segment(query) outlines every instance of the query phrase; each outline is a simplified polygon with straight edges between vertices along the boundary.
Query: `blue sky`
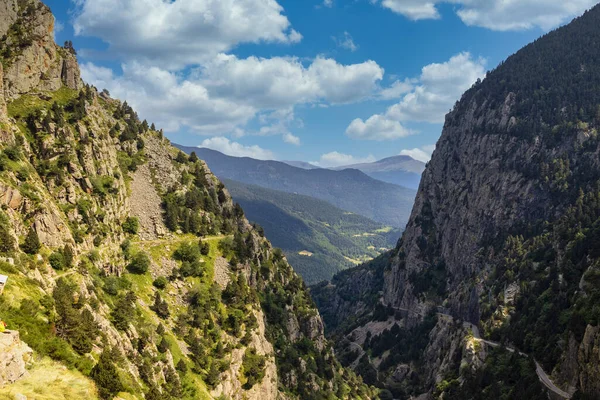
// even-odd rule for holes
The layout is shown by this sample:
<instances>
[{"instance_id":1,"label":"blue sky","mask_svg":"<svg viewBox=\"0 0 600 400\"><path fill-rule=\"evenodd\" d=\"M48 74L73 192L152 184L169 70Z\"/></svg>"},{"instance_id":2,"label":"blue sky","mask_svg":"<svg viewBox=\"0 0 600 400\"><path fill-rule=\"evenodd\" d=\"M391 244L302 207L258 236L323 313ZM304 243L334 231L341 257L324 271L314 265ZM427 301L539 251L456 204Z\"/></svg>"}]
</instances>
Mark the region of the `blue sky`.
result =
<instances>
[{"instance_id":1,"label":"blue sky","mask_svg":"<svg viewBox=\"0 0 600 400\"><path fill-rule=\"evenodd\" d=\"M57 43L72 40L78 52L84 79L133 105L142 117L158 124L172 141L188 145L204 145L235 155L315 162L325 166L372 160L403 153L426 160L441 132L443 117L466 88L512 53L554 27L564 23L593 5L595 0L554 1L524 0L212 0L77 0L46 0L57 18Z\"/></svg>"}]
</instances>

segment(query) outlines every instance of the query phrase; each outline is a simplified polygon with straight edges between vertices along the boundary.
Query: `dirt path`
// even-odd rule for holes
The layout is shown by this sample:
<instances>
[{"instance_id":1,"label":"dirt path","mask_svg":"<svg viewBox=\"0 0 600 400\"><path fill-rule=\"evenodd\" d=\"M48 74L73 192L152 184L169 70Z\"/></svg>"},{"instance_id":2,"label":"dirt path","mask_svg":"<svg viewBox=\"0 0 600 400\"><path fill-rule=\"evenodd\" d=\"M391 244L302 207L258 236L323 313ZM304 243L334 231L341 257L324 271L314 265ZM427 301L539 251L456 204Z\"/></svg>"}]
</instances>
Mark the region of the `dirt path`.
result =
<instances>
[{"instance_id":1,"label":"dirt path","mask_svg":"<svg viewBox=\"0 0 600 400\"><path fill-rule=\"evenodd\" d=\"M536 373L540 382L549 390L565 400L571 399L572 395L564 391L555 385L539 363L534 359L536 367ZM476 325L463 321L463 326L466 328L471 330L475 339L480 342L493 347L498 347L503 346L499 343L483 339L481 337L479 329ZM395 310L403 312L415 314L421 316L425 316L418 312L411 310L399 308L394 308ZM517 352L520 356L529 357L527 354L510 347L505 347L505 349L511 352ZM445 313L437 313L438 316L444 318L454 318L450 315Z\"/></svg>"}]
</instances>

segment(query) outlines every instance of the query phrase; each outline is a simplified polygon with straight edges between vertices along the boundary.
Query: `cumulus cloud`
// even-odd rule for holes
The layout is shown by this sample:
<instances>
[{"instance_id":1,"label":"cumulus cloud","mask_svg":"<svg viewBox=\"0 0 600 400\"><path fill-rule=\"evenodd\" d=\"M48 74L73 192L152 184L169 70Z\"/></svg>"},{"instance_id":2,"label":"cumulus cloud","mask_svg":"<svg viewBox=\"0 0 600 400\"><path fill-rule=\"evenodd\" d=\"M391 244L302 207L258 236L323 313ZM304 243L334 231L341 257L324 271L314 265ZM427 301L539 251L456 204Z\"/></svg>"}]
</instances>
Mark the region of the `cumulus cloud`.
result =
<instances>
[{"instance_id":1,"label":"cumulus cloud","mask_svg":"<svg viewBox=\"0 0 600 400\"><path fill-rule=\"evenodd\" d=\"M370 60L359 64L343 65L330 58L317 57L307 68L297 58L283 57L265 58L251 57L240 59L232 55L221 54L201 68L199 78L217 95L253 104L265 108L273 108L288 107L295 104L313 102L322 100L333 103L345 103L357 101L369 96L376 90L378 82L383 78L384 70L375 62Z\"/></svg>"},{"instance_id":2,"label":"cumulus cloud","mask_svg":"<svg viewBox=\"0 0 600 400\"><path fill-rule=\"evenodd\" d=\"M380 97L385 100L396 99L402 97L402 95L411 91L414 87L415 82L409 79L405 79L407 80L401 81L397 80L393 82L393 84L389 87L382 89L379 94Z\"/></svg>"},{"instance_id":3,"label":"cumulus cloud","mask_svg":"<svg viewBox=\"0 0 600 400\"><path fill-rule=\"evenodd\" d=\"M214 135L226 135L243 126L262 113L272 111L270 117L262 119L265 125L254 134L268 135L281 134L286 143L299 144L300 140L290 133L287 126L293 121L293 107L299 104L321 102L334 103L345 103L357 101L373 94L385 71L373 61L350 65L341 65L334 60L319 57L306 67L298 59L277 57L269 59L253 57L240 59L235 56L221 54L187 76L156 67L136 62L122 64L122 75L115 75L112 70L87 63L81 65L83 79L99 88L106 88L116 97L127 101L136 108L141 116L157 123L168 131L175 131L185 126L201 134Z\"/></svg>"},{"instance_id":4,"label":"cumulus cloud","mask_svg":"<svg viewBox=\"0 0 600 400\"><path fill-rule=\"evenodd\" d=\"M152 0L75 0L77 7L74 20L74 28L77 35L93 36L100 38L109 44L111 51L128 60L149 61L156 65L173 69L181 68L191 64L200 64L216 54L232 50L237 44L267 42L292 43L300 42L302 36L292 28L280 5L274 0L180 0L174 1Z\"/></svg>"},{"instance_id":5,"label":"cumulus cloud","mask_svg":"<svg viewBox=\"0 0 600 400\"><path fill-rule=\"evenodd\" d=\"M80 65L83 79L99 88L107 88L114 97L126 100L136 109L141 117L157 123L167 131L176 131L183 127L187 127L201 134L230 133L237 127L250 121L257 114L257 109L249 105L242 104L223 98L213 97L205 86L200 82L180 78L177 74L155 67L150 67L135 63L122 65L123 75L117 76L110 69L97 66L91 63L87 63Z\"/></svg>"},{"instance_id":6,"label":"cumulus cloud","mask_svg":"<svg viewBox=\"0 0 600 400\"><path fill-rule=\"evenodd\" d=\"M271 160L276 159L272 151L262 148L257 145L245 146L237 142L231 141L227 138L223 137L215 137L203 140L199 147L203 147L212 149L234 157L248 157L263 160Z\"/></svg>"},{"instance_id":7,"label":"cumulus cloud","mask_svg":"<svg viewBox=\"0 0 600 400\"><path fill-rule=\"evenodd\" d=\"M409 156L414 159L420 161L427 163L431 158L432 154L435 149L435 145L428 145L420 148L406 149L402 150L399 154Z\"/></svg>"},{"instance_id":8,"label":"cumulus cloud","mask_svg":"<svg viewBox=\"0 0 600 400\"><path fill-rule=\"evenodd\" d=\"M547 30L557 26L582 13L596 4L598 0L546 0L542 1L538 0L381 0L372 0L371 3L379 3L384 7L413 20L428 19L439 19L440 15L437 6L443 3L457 4L456 12L463 22L468 25L477 26L500 31L530 29L536 27Z\"/></svg>"},{"instance_id":9,"label":"cumulus cloud","mask_svg":"<svg viewBox=\"0 0 600 400\"><path fill-rule=\"evenodd\" d=\"M425 66L422 70L418 85L410 92L404 96L400 102L389 109L387 115L397 120L406 121L417 121L437 123L443 122L445 115L459 97L479 78L483 78L486 72L484 59L474 59L469 53L465 52L454 56L444 63L436 63Z\"/></svg>"},{"instance_id":10,"label":"cumulus cloud","mask_svg":"<svg viewBox=\"0 0 600 400\"><path fill-rule=\"evenodd\" d=\"M409 89L408 85L412 85L409 91L402 96L399 102L391 106L382 114L375 114L365 121L361 119L352 120L345 133L352 138L375 140L390 140L406 136L414 133L404 127L402 123L411 121L418 122L442 123L446 113L460 97L478 78L482 78L485 74L485 59L475 59L468 53L460 53L444 63L436 63L425 66L419 78L406 84L406 88L396 82L388 89L387 96L391 97L400 91Z\"/></svg>"},{"instance_id":11,"label":"cumulus cloud","mask_svg":"<svg viewBox=\"0 0 600 400\"><path fill-rule=\"evenodd\" d=\"M350 165L363 163L367 163L376 161L376 158L372 155L363 158L337 152L335 151L321 155L320 160L311 164L321 167L329 168Z\"/></svg>"},{"instance_id":12,"label":"cumulus cloud","mask_svg":"<svg viewBox=\"0 0 600 400\"><path fill-rule=\"evenodd\" d=\"M332 39L336 44L338 47L354 52L358 49L358 45L356 45L352 37L349 33L350 32L344 32L341 36L337 37L333 36Z\"/></svg>"},{"instance_id":13,"label":"cumulus cloud","mask_svg":"<svg viewBox=\"0 0 600 400\"><path fill-rule=\"evenodd\" d=\"M396 120L391 119L383 115L374 115L365 121L359 118L353 120L346 130L346 134L350 137L355 139L384 141L385 140L391 140L405 137L413 133L413 132L405 128L401 123Z\"/></svg>"},{"instance_id":14,"label":"cumulus cloud","mask_svg":"<svg viewBox=\"0 0 600 400\"><path fill-rule=\"evenodd\" d=\"M391 10L396 13L401 14L413 20L430 19L435 19L439 18L439 14L435 2L419 0L382 0L381 4L382 6Z\"/></svg>"}]
</instances>

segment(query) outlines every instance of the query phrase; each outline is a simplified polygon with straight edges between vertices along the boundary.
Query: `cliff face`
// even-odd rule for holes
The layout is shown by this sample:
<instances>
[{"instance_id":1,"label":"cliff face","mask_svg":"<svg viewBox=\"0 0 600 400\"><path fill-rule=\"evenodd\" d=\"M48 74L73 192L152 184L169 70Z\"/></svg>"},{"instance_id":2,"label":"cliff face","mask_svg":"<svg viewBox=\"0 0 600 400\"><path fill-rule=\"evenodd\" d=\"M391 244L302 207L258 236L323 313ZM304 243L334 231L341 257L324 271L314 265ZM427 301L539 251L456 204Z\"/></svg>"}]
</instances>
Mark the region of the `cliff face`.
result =
<instances>
[{"instance_id":1,"label":"cliff face","mask_svg":"<svg viewBox=\"0 0 600 400\"><path fill-rule=\"evenodd\" d=\"M56 91L64 85L72 89L77 89L81 87L80 73L75 56L70 49L65 49L56 45L53 38L54 26L54 18L49 8L37 0L18 1L12 0L3 2L0 9L0 48L4 70L4 90L6 99L13 99L23 94L35 91Z\"/></svg>"},{"instance_id":2,"label":"cliff face","mask_svg":"<svg viewBox=\"0 0 600 400\"><path fill-rule=\"evenodd\" d=\"M0 272L10 278L0 302L0 315L38 355L48 356L94 380L100 398L112 398L122 391L136 398L158 399L183 398L279 399L284 398L374 398L376 391L364 385L354 374L341 368L325 338L323 323L301 279L295 274L280 251L273 249L260 231L248 223L241 208L234 204L224 187L202 161L174 149L157 128L139 119L132 107L80 82L74 51L56 46L52 39L53 16L45 5L34 1L2 2L1 44L0 103ZM11 388L0 381L0 394L12 393ZM14 260L14 265L2 261L6 256Z\"/></svg>"},{"instance_id":3,"label":"cliff face","mask_svg":"<svg viewBox=\"0 0 600 400\"><path fill-rule=\"evenodd\" d=\"M595 41L599 39L600 8L596 7L569 25L545 36L517 53L466 92L447 117L440 140L423 176L409 223L384 272L379 312L364 312L361 320L395 318L403 329L418 329L429 309L438 314L436 327L427 330L423 356L405 357L400 350L394 348L386 363L385 353L370 360L377 371L379 381L385 381L399 368L408 368L420 381L407 390L443 393L456 382L446 377L463 376L463 389L473 382L458 365L468 352L465 339L470 322L491 340L505 340L536 359L556 383L567 391L597 396L597 358L593 362L598 322L591 302L597 296L596 255L597 182L600 176L598 129L600 122L598 111L600 72L595 65L600 57ZM324 313L352 294L345 292L367 270L376 271L376 267L367 265L341 275L333 283L342 290L316 299ZM344 328L365 329L365 322L345 324ZM451 315L456 323L449 330L443 327ZM334 324L334 337L348 336ZM362 297L359 289L353 295Z\"/></svg>"},{"instance_id":4,"label":"cliff face","mask_svg":"<svg viewBox=\"0 0 600 400\"><path fill-rule=\"evenodd\" d=\"M23 377L27 372L26 368L27 364L31 362L32 356L32 350L20 340L18 332L10 331L0 333L0 387L14 382Z\"/></svg>"}]
</instances>

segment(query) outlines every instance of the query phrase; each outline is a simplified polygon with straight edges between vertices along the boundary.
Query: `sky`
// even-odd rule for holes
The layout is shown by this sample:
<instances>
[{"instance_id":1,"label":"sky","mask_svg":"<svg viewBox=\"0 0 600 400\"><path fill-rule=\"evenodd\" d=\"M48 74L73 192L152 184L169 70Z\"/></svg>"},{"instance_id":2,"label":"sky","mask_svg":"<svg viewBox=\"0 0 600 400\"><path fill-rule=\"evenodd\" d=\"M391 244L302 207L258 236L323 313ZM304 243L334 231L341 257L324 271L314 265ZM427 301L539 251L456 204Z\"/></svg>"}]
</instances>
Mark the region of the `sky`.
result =
<instances>
[{"instance_id":1,"label":"sky","mask_svg":"<svg viewBox=\"0 0 600 400\"><path fill-rule=\"evenodd\" d=\"M402 153L427 162L442 131L444 116L476 80L526 44L595 6L597 0L52 0L45 0L56 16L55 41L73 40L85 81L134 106L140 117L156 124L176 144L209 147L234 156L247 156L261 159L300 160L326 167L372 161Z\"/></svg>"}]
</instances>

